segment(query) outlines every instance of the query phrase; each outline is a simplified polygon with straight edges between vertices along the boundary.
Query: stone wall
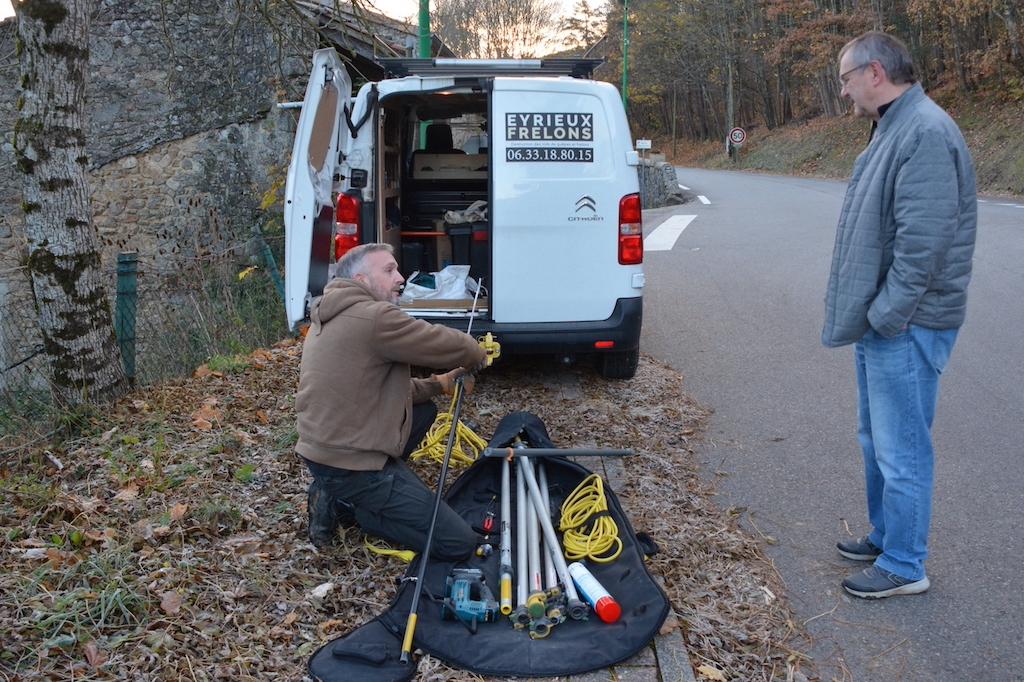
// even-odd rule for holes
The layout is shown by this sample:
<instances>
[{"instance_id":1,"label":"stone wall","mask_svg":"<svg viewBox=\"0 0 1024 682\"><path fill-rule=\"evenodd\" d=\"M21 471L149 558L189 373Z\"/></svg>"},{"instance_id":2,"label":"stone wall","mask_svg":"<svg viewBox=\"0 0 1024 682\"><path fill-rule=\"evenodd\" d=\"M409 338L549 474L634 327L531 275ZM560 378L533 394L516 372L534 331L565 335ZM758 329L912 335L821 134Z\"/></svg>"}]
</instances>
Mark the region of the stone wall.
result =
<instances>
[{"instance_id":1,"label":"stone wall","mask_svg":"<svg viewBox=\"0 0 1024 682\"><path fill-rule=\"evenodd\" d=\"M283 186L297 112L276 109L276 102L301 99L308 76L310 55L317 46L316 35L292 16L265 16L259 8L269 4L257 2L224 3L187 0L95 0L90 37L90 71L87 93L89 171L94 218L103 246L103 260L113 294L116 253L125 250L139 251L141 271L173 270L177 259L203 257L244 245L257 225L269 218L260 206L262 196L273 187ZM20 178L15 169L13 138L19 73L15 52L16 20L0 22L0 311L0 371L30 355L37 346L30 288L22 263L25 255L22 227Z\"/></svg>"},{"instance_id":2,"label":"stone wall","mask_svg":"<svg viewBox=\"0 0 1024 682\"><path fill-rule=\"evenodd\" d=\"M674 166L664 161L663 157L659 159L651 158L641 160L639 168L641 191L641 205L645 209L685 203L685 197L679 186Z\"/></svg>"}]
</instances>

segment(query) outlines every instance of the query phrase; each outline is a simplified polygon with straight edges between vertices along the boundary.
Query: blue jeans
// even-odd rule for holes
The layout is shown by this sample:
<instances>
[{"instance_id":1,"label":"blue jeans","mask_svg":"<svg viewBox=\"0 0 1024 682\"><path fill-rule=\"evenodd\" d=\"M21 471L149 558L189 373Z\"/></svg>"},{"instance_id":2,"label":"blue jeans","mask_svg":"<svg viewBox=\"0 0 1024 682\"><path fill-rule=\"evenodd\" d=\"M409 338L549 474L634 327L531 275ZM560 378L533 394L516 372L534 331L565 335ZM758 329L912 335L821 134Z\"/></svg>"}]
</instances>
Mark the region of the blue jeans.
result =
<instances>
[{"instance_id":1,"label":"blue jeans","mask_svg":"<svg viewBox=\"0 0 1024 682\"><path fill-rule=\"evenodd\" d=\"M874 563L878 568L911 580L924 578L933 483L933 450L930 433L938 394L939 378L948 361L958 333L958 329L936 330L910 325L907 330L891 338L884 338L871 328L855 346L859 401L859 438L864 457L868 515L872 528L868 539L884 551Z\"/></svg>"}]
</instances>

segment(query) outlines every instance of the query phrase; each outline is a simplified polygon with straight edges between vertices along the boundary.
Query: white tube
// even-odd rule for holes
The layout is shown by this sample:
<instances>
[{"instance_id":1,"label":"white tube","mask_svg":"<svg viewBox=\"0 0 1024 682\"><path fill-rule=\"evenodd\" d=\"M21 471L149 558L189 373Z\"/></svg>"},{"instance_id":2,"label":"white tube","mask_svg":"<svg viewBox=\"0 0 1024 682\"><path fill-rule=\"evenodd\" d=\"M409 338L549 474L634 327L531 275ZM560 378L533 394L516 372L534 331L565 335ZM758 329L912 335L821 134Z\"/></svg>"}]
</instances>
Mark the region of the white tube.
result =
<instances>
[{"instance_id":1,"label":"white tube","mask_svg":"<svg viewBox=\"0 0 1024 682\"><path fill-rule=\"evenodd\" d=\"M512 573L511 544L510 465L508 459L503 459L501 467L501 508L500 563L500 610L502 614L509 615L512 610Z\"/></svg>"},{"instance_id":2,"label":"white tube","mask_svg":"<svg viewBox=\"0 0 1024 682\"><path fill-rule=\"evenodd\" d=\"M577 621L587 618L588 607L580 600L561 552L557 550L553 552L549 552L554 562L567 596L567 605L569 616ZM543 502L538 484L531 467L521 467L521 471L524 473L529 494L535 508L543 510ZM539 515L542 529L547 540L549 548L557 548L558 544L556 535L548 515Z\"/></svg>"},{"instance_id":3,"label":"white tube","mask_svg":"<svg viewBox=\"0 0 1024 682\"><path fill-rule=\"evenodd\" d=\"M554 549L550 549L543 553L544 563L544 586L547 591L558 586L558 579L553 560L550 552L562 550L557 545ZM542 459L537 465L538 475L544 506L547 511L547 514L550 518L550 497L545 465ZM544 539L546 541L546 535Z\"/></svg>"},{"instance_id":4,"label":"white tube","mask_svg":"<svg viewBox=\"0 0 1024 682\"><path fill-rule=\"evenodd\" d=\"M527 548L527 527L526 518L528 502L525 479L520 471L516 477L517 506L516 511L516 569L514 577L516 588L516 607L525 609L528 591Z\"/></svg>"},{"instance_id":5,"label":"white tube","mask_svg":"<svg viewBox=\"0 0 1024 682\"><path fill-rule=\"evenodd\" d=\"M538 525L538 508L534 505L526 504L526 546L530 549L527 553L529 564L529 594L526 598L526 608L529 612L530 620L536 620L543 616L545 611L544 596L544 582L541 576L541 531ZM526 477L534 475L534 464L527 457L519 458L519 468L527 472Z\"/></svg>"}]
</instances>

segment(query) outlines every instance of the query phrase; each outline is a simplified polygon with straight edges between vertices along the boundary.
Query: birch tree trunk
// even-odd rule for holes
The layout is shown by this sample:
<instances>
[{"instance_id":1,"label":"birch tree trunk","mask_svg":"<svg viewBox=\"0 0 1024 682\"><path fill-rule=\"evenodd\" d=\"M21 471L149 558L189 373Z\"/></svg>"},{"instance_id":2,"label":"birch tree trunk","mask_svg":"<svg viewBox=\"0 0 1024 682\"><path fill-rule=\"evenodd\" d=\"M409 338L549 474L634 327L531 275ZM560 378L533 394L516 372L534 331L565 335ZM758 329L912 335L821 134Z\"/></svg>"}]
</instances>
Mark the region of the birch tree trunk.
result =
<instances>
[{"instance_id":1,"label":"birch tree trunk","mask_svg":"<svg viewBox=\"0 0 1024 682\"><path fill-rule=\"evenodd\" d=\"M106 401L122 394L127 387L101 271L98 238L92 220L86 170L84 99L88 65L89 0L18 0L13 4L17 15L21 89L15 133L16 160L22 175L24 225L28 248L28 262L44 348L50 362L52 395L59 405Z\"/></svg>"}]
</instances>

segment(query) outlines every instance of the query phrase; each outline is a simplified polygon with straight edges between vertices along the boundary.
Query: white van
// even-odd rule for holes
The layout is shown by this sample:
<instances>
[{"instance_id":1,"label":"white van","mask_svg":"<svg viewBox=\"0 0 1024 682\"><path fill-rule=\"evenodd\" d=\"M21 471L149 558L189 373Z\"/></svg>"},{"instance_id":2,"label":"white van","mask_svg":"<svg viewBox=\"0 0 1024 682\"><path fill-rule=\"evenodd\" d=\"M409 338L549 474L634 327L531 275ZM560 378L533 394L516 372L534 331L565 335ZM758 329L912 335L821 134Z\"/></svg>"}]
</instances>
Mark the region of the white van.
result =
<instances>
[{"instance_id":1,"label":"white van","mask_svg":"<svg viewBox=\"0 0 1024 682\"><path fill-rule=\"evenodd\" d=\"M404 275L419 273L407 291L427 291L439 281L461 273L466 285L443 297L403 298L401 305L410 315L464 329L473 315L473 333L494 332L506 353L598 354L601 373L610 378L632 378L637 367L644 285L642 227L637 169L638 161L619 94L611 85L586 78L599 60L462 60L428 59L384 60L393 78L365 84L353 98L347 70L332 48L317 50L298 125L286 186L286 312L291 327L306 318L311 300L322 293L337 257L362 242L392 243ZM482 284L474 313L475 281Z\"/></svg>"}]
</instances>

